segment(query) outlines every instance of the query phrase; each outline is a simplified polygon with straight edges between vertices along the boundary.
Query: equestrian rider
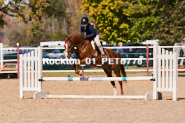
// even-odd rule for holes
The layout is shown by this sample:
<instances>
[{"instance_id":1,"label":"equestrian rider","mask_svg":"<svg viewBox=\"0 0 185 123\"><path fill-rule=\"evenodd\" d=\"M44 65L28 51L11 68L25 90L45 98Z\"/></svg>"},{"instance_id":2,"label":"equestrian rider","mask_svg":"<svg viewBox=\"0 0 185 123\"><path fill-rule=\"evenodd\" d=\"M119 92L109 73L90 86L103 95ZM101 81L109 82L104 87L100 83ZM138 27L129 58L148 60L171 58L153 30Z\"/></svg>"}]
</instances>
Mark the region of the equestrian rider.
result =
<instances>
[{"instance_id":1,"label":"equestrian rider","mask_svg":"<svg viewBox=\"0 0 185 123\"><path fill-rule=\"evenodd\" d=\"M102 55L102 58L106 58L106 56L103 50L103 48L100 42L99 35L98 36L99 32L94 28L93 24L92 26L90 22L89 24L89 19L87 17L83 17L81 20L81 26L80 31L81 29L81 35L85 36L84 35L84 32L86 32L86 36L85 39L90 39L90 41L94 40L95 41L97 46L98 46L100 51Z\"/></svg>"}]
</instances>

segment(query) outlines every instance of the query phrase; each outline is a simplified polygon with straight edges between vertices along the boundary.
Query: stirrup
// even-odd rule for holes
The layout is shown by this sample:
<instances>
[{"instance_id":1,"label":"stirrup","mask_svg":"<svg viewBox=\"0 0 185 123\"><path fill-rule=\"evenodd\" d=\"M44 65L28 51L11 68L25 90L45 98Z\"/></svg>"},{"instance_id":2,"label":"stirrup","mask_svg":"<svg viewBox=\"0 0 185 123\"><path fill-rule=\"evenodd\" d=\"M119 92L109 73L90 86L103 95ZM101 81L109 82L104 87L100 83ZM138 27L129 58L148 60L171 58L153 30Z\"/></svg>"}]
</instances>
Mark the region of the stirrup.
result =
<instances>
[{"instance_id":1,"label":"stirrup","mask_svg":"<svg viewBox=\"0 0 185 123\"><path fill-rule=\"evenodd\" d=\"M96 58L98 56L94 55L93 54L92 58Z\"/></svg>"},{"instance_id":2,"label":"stirrup","mask_svg":"<svg viewBox=\"0 0 185 123\"><path fill-rule=\"evenodd\" d=\"M107 58L106 54L102 54L102 58Z\"/></svg>"}]
</instances>

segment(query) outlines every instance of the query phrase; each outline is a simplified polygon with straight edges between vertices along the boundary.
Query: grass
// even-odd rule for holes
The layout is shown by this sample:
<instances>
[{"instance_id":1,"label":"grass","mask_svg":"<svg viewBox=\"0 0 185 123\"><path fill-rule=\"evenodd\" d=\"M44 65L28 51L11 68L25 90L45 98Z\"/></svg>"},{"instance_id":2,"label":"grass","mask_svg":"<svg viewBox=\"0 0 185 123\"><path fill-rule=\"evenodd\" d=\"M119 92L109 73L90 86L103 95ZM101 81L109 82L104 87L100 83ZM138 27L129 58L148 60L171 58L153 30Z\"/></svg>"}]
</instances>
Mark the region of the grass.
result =
<instances>
[{"instance_id":1,"label":"grass","mask_svg":"<svg viewBox=\"0 0 185 123\"><path fill-rule=\"evenodd\" d=\"M45 77L78 77L80 76L74 73L76 72L44 72L43 75ZM96 76L96 75L100 76L98 75L102 75L106 76L107 75L103 72L86 72L83 74L88 75L92 75ZM140 73L148 75L147 74L147 72L142 72L144 71L140 72L142 71L138 72L126 72L127 75L131 75ZM129 66L128 69L146 69L146 67L138 67L135 65L131 66ZM87 68L90 70L97 69L101 69L99 68ZM149 75L153 74L151 73L153 72L149 72ZM149 69L151 69L154 67L149 67ZM112 75L115 76L114 71ZM127 69L127 66L125 66L125 69ZM81 67L80 68L81 70Z\"/></svg>"},{"instance_id":2,"label":"grass","mask_svg":"<svg viewBox=\"0 0 185 123\"><path fill-rule=\"evenodd\" d=\"M51 72L47 72L42 74L44 75L42 76L47 77L78 77L80 76L74 73L76 72L53 72L49 73ZM85 72L85 75L107 75L103 72ZM138 72L127 72L127 75L132 74L137 74L139 73ZM140 73L142 73L146 74L146 72L139 72ZM115 76L114 72L113 75L114 76ZM149 73L152 74L152 72Z\"/></svg>"},{"instance_id":3,"label":"grass","mask_svg":"<svg viewBox=\"0 0 185 123\"><path fill-rule=\"evenodd\" d=\"M143 65L142 67L138 67L135 65L130 65L129 64L128 69L146 69L146 64L145 66ZM100 69L101 68L93 67L92 68L88 68L88 70ZM124 65L125 69L127 69L127 65ZM149 69L153 69L152 65L151 67L150 65ZM81 70L81 67L80 68Z\"/></svg>"}]
</instances>

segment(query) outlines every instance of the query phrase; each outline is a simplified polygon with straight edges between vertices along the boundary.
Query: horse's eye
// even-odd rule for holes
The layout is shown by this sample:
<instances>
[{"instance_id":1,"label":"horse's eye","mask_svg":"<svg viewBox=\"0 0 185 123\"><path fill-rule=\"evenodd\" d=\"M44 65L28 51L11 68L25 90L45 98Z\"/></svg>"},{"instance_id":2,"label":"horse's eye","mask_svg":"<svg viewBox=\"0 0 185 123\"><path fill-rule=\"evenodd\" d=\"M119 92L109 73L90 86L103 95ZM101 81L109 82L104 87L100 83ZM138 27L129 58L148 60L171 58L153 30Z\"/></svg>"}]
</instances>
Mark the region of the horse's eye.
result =
<instances>
[{"instance_id":1,"label":"horse's eye","mask_svg":"<svg viewBox=\"0 0 185 123\"><path fill-rule=\"evenodd\" d=\"M68 48L71 48L71 46L68 46Z\"/></svg>"}]
</instances>

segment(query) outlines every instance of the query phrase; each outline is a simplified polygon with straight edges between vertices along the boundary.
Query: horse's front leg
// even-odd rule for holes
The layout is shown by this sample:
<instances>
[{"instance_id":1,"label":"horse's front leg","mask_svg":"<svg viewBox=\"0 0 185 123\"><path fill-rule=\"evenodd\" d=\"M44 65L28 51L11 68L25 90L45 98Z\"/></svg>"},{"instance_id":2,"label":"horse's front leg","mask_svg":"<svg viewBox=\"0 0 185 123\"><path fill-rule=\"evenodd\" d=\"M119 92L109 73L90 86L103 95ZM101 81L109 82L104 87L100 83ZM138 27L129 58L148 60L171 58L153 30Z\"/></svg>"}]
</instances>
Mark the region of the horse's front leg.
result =
<instances>
[{"instance_id":1,"label":"horse's front leg","mask_svg":"<svg viewBox=\"0 0 185 123\"><path fill-rule=\"evenodd\" d=\"M77 64L73 64L72 66L75 71L75 73L81 76L82 76L82 74L79 69L79 63L77 61Z\"/></svg>"}]
</instances>

